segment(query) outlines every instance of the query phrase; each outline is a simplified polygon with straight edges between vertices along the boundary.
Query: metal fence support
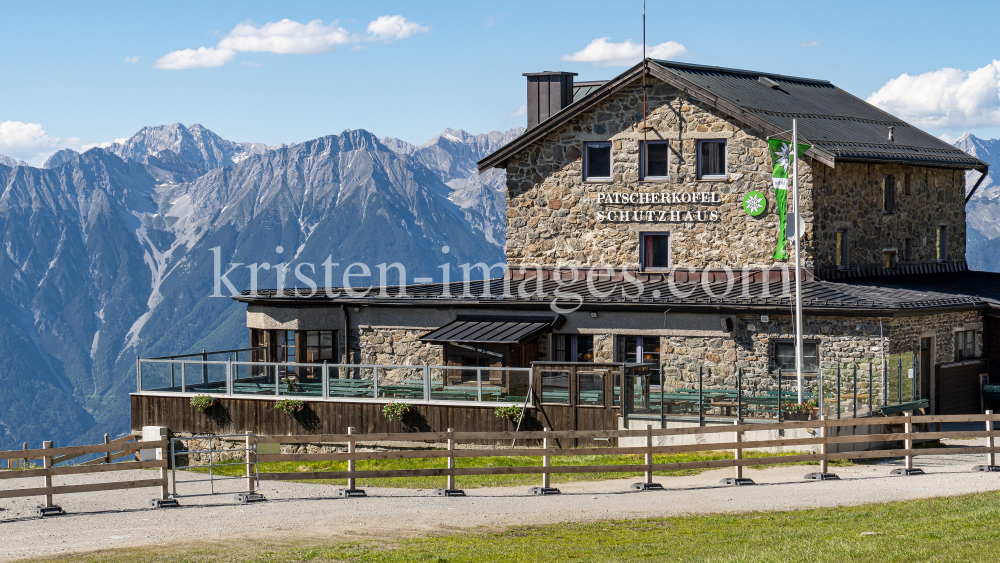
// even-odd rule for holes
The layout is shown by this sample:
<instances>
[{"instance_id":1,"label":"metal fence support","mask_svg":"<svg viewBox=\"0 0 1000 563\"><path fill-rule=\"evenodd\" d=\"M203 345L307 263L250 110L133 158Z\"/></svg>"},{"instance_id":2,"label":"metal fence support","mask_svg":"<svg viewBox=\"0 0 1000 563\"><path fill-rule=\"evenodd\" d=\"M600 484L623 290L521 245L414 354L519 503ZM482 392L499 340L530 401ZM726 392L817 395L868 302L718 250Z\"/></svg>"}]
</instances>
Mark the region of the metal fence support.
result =
<instances>
[{"instance_id":1,"label":"metal fence support","mask_svg":"<svg viewBox=\"0 0 1000 563\"><path fill-rule=\"evenodd\" d=\"M897 372L898 380L898 384L897 395L898 403L902 403L903 372L902 355L898 356L898 368Z\"/></svg>"},{"instance_id":2,"label":"metal fence support","mask_svg":"<svg viewBox=\"0 0 1000 563\"><path fill-rule=\"evenodd\" d=\"M466 496L463 490L456 488L454 471L455 467L455 455L454 457L455 444L453 436L454 432L454 428L447 428L447 449L450 453L447 459L448 466L447 483L447 487L443 489L435 489L435 495L442 496L448 497L453 496Z\"/></svg>"},{"instance_id":3,"label":"metal fence support","mask_svg":"<svg viewBox=\"0 0 1000 563\"><path fill-rule=\"evenodd\" d=\"M204 348L201 357L202 355L202 383L207 386L208 382L208 364L206 363L208 360L208 356L207 352Z\"/></svg>"},{"instance_id":4,"label":"metal fence support","mask_svg":"<svg viewBox=\"0 0 1000 563\"><path fill-rule=\"evenodd\" d=\"M782 370L779 368L777 376L777 419L778 423L782 422L781 396L782 390L781 386L782 378Z\"/></svg>"},{"instance_id":5,"label":"metal fence support","mask_svg":"<svg viewBox=\"0 0 1000 563\"><path fill-rule=\"evenodd\" d=\"M838 360L836 379L836 415L837 419L841 419L841 365Z\"/></svg>"},{"instance_id":6,"label":"metal fence support","mask_svg":"<svg viewBox=\"0 0 1000 563\"><path fill-rule=\"evenodd\" d=\"M703 388L703 366L699 366L698 377L698 382L699 386L698 391L698 408L699 426L704 426L704 410L703 403L704 405Z\"/></svg>"},{"instance_id":7,"label":"metal fence support","mask_svg":"<svg viewBox=\"0 0 1000 563\"><path fill-rule=\"evenodd\" d=\"M330 387L329 366L326 360L324 360L321 373L322 381L322 396L324 399L329 398L330 394Z\"/></svg>"},{"instance_id":8,"label":"metal fence support","mask_svg":"<svg viewBox=\"0 0 1000 563\"><path fill-rule=\"evenodd\" d=\"M737 368L737 406L736 421L739 422L742 420L742 368ZM661 400L661 409L662 407L662 398ZM661 428L663 427L661 424Z\"/></svg>"},{"instance_id":9,"label":"metal fence support","mask_svg":"<svg viewBox=\"0 0 1000 563\"><path fill-rule=\"evenodd\" d=\"M853 365L853 374L852 378L853 384L853 397L852 401L853 407L853 418L857 418L857 396L858 392L857 383L857 365L855 362Z\"/></svg>"},{"instance_id":10,"label":"metal fence support","mask_svg":"<svg viewBox=\"0 0 1000 563\"><path fill-rule=\"evenodd\" d=\"M477 400L482 403L482 372L481 368L477 368Z\"/></svg>"},{"instance_id":11,"label":"metal fence support","mask_svg":"<svg viewBox=\"0 0 1000 563\"><path fill-rule=\"evenodd\" d=\"M873 380L873 366L871 361L869 361L868 386L868 398L869 416L873 416L873 399L874 395Z\"/></svg>"}]
</instances>

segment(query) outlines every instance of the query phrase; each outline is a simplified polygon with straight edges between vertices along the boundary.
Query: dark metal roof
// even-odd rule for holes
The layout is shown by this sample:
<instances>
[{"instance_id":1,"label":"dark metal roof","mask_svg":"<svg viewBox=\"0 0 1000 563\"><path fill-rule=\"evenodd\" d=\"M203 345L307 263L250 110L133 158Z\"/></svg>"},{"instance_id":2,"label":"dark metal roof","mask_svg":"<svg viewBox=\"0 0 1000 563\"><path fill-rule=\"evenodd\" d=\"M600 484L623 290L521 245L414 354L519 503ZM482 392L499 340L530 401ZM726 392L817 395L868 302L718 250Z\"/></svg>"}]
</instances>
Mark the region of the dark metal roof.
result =
<instances>
[{"instance_id":1,"label":"dark metal roof","mask_svg":"<svg viewBox=\"0 0 1000 563\"><path fill-rule=\"evenodd\" d=\"M807 155L833 167L836 161L903 162L929 166L986 169L986 163L915 127L875 107L826 81L759 72L654 60L649 60L647 68L640 63L604 84L593 83L574 91L574 102L545 121L480 161L479 170L505 165L507 159L640 77L645 72L676 87L687 94L769 136L788 136L792 118L798 119L800 135L814 146ZM758 79L765 76L779 86L775 89ZM888 140L889 126L893 127L893 141Z\"/></svg>"},{"instance_id":2,"label":"dark metal roof","mask_svg":"<svg viewBox=\"0 0 1000 563\"><path fill-rule=\"evenodd\" d=\"M580 82L575 82L573 89L573 101L576 102L598 89L599 87L604 85L608 81L582 81Z\"/></svg>"},{"instance_id":3,"label":"dark metal roof","mask_svg":"<svg viewBox=\"0 0 1000 563\"><path fill-rule=\"evenodd\" d=\"M520 344L529 340L541 333L551 329L553 319L530 318L526 319L509 318L490 320L456 320L421 337L421 341L436 343L452 342L456 343L503 344Z\"/></svg>"},{"instance_id":4,"label":"dark metal roof","mask_svg":"<svg viewBox=\"0 0 1000 563\"><path fill-rule=\"evenodd\" d=\"M790 309L793 303L791 293L783 293L794 284L734 281L730 288L726 282L701 283L697 282L643 281L641 293L635 284L618 280L571 281L566 280L520 281L495 279L470 282L466 293L463 282L406 286L407 297L393 297L398 291L390 288L385 297L380 297L378 288L371 289L362 297L328 297L322 291L311 297L293 297L295 291L286 289L286 297L277 297L274 291L260 291L256 297L246 292L234 299L250 303L281 305L333 303L354 303L411 306L443 306L547 310L554 306L570 310L578 305L585 310L603 309L706 312L777 311ZM802 283L804 310L813 313L844 314L890 314L911 311L990 308L1000 311L1000 273L964 272L869 278L857 278L842 282L805 279ZM519 297L521 291L534 293Z\"/></svg>"}]
</instances>

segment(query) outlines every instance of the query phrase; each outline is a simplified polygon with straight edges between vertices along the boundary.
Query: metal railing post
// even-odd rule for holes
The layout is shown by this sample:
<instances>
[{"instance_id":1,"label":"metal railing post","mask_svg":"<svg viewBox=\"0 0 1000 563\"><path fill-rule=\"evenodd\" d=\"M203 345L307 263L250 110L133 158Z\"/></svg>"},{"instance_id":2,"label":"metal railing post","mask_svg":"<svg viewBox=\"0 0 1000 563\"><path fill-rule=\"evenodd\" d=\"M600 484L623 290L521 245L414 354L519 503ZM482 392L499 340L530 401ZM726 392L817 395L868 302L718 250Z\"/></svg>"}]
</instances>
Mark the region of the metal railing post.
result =
<instances>
[{"instance_id":1,"label":"metal railing post","mask_svg":"<svg viewBox=\"0 0 1000 563\"><path fill-rule=\"evenodd\" d=\"M853 378L852 376L853 383L853 397L852 401L853 407L853 418L857 418L857 365L855 362L853 369Z\"/></svg>"},{"instance_id":2,"label":"metal railing post","mask_svg":"<svg viewBox=\"0 0 1000 563\"><path fill-rule=\"evenodd\" d=\"M186 362L182 361L181 364L181 393L186 392Z\"/></svg>"},{"instance_id":3,"label":"metal railing post","mask_svg":"<svg viewBox=\"0 0 1000 563\"><path fill-rule=\"evenodd\" d=\"M227 372L226 371L227 385L227 394L231 396L234 392L233 367L233 362L231 358L229 358L226 366Z\"/></svg>"},{"instance_id":4,"label":"metal railing post","mask_svg":"<svg viewBox=\"0 0 1000 563\"><path fill-rule=\"evenodd\" d=\"M253 493L256 489L254 476L256 472L251 470L256 464L256 452L251 440L255 441L255 437L252 432L246 430L245 434L246 436L245 441L247 489L247 493Z\"/></svg>"},{"instance_id":5,"label":"metal railing post","mask_svg":"<svg viewBox=\"0 0 1000 563\"><path fill-rule=\"evenodd\" d=\"M324 399L329 398L330 389L329 372L329 367L327 361L328 360L324 360L321 373L322 381L322 395Z\"/></svg>"},{"instance_id":6,"label":"metal railing post","mask_svg":"<svg viewBox=\"0 0 1000 563\"><path fill-rule=\"evenodd\" d=\"M869 411L868 415L873 417L873 399L874 395L873 380L873 366L871 360L869 363L868 386L868 403Z\"/></svg>"},{"instance_id":7,"label":"metal railing post","mask_svg":"<svg viewBox=\"0 0 1000 563\"><path fill-rule=\"evenodd\" d=\"M206 386L208 383L208 368L207 363L208 359L207 356L207 352L204 348L201 355L202 363L202 383Z\"/></svg>"},{"instance_id":8,"label":"metal railing post","mask_svg":"<svg viewBox=\"0 0 1000 563\"><path fill-rule=\"evenodd\" d=\"M424 366L424 400L429 402L431 395L431 381L429 364L425 363Z\"/></svg>"},{"instance_id":9,"label":"metal railing post","mask_svg":"<svg viewBox=\"0 0 1000 563\"><path fill-rule=\"evenodd\" d=\"M995 466L995 454L993 450L995 443L995 438L991 435L987 437L986 445L989 450L987 454L987 466L991 467ZM986 432L992 433L994 428L994 424L992 419L987 419L986 424ZM989 416L993 415L993 410L986 410L985 414Z\"/></svg>"},{"instance_id":10,"label":"metal railing post","mask_svg":"<svg viewBox=\"0 0 1000 563\"><path fill-rule=\"evenodd\" d=\"M888 405L888 381L887 368L888 364L886 359L882 359L882 372L881 376L882 382L882 405Z\"/></svg>"},{"instance_id":11,"label":"metal railing post","mask_svg":"<svg viewBox=\"0 0 1000 563\"><path fill-rule=\"evenodd\" d=\"M703 396L703 366L699 365L698 380L699 385L698 394L698 406L699 426L704 426L704 419Z\"/></svg>"},{"instance_id":12,"label":"metal railing post","mask_svg":"<svg viewBox=\"0 0 1000 563\"><path fill-rule=\"evenodd\" d=\"M175 385L175 376L174 363L172 360L170 363L170 386L172 389Z\"/></svg>"},{"instance_id":13,"label":"metal railing post","mask_svg":"<svg viewBox=\"0 0 1000 563\"><path fill-rule=\"evenodd\" d=\"M902 358L901 354L898 358L898 386L897 393L898 403L902 403L902 389L903 383L902 362Z\"/></svg>"},{"instance_id":14,"label":"metal railing post","mask_svg":"<svg viewBox=\"0 0 1000 563\"><path fill-rule=\"evenodd\" d=\"M374 392L373 398L379 398L378 366L376 364L373 371L373 394Z\"/></svg>"},{"instance_id":15,"label":"metal railing post","mask_svg":"<svg viewBox=\"0 0 1000 563\"><path fill-rule=\"evenodd\" d=\"M825 408L824 381L825 373L821 363L819 366L817 400L818 412L821 417L824 414Z\"/></svg>"},{"instance_id":16,"label":"metal railing post","mask_svg":"<svg viewBox=\"0 0 1000 563\"><path fill-rule=\"evenodd\" d=\"M653 449L652 424L646 424L646 442L645 463L646 467L645 476L645 480L646 484L653 484L653 469L652 471L653 458L652 447Z\"/></svg>"},{"instance_id":17,"label":"metal railing post","mask_svg":"<svg viewBox=\"0 0 1000 563\"><path fill-rule=\"evenodd\" d=\"M836 385L837 389L836 394L836 415L837 419L841 419L841 386L842 382L841 377L841 365L838 359L836 381Z\"/></svg>"},{"instance_id":18,"label":"metal railing post","mask_svg":"<svg viewBox=\"0 0 1000 563\"><path fill-rule=\"evenodd\" d=\"M737 368L737 405L736 422L739 423L742 419L742 368ZM661 428L665 426L661 426ZM662 405L662 398L661 403ZM662 379L661 382L662 385Z\"/></svg>"},{"instance_id":19,"label":"metal railing post","mask_svg":"<svg viewBox=\"0 0 1000 563\"><path fill-rule=\"evenodd\" d=\"M827 427L825 423L826 418L821 412L820 417L820 421L822 425L820 428L821 445L821 450L820 473L825 475L828 471L827 446Z\"/></svg>"},{"instance_id":20,"label":"metal railing post","mask_svg":"<svg viewBox=\"0 0 1000 563\"><path fill-rule=\"evenodd\" d=\"M279 371L279 367L276 363L274 367L275 379L275 397L280 396L280 383L281 379Z\"/></svg>"},{"instance_id":21,"label":"metal railing post","mask_svg":"<svg viewBox=\"0 0 1000 563\"><path fill-rule=\"evenodd\" d=\"M137 393L142 393L142 383L141 362L140 358L137 354L136 363L136 373Z\"/></svg>"},{"instance_id":22,"label":"metal railing post","mask_svg":"<svg viewBox=\"0 0 1000 563\"><path fill-rule=\"evenodd\" d=\"M482 372L481 368L477 368L477 401L482 403Z\"/></svg>"},{"instance_id":23,"label":"metal railing post","mask_svg":"<svg viewBox=\"0 0 1000 563\"><path fill-rule=\"evenodd\" d=\"M777 376L777 422L780 423L782 422L782 415L781 392L782 370L779 368Z\"/></svg>"},{"instance_id":24,"label":"metal railing post","mask_svg":"<svg viewBox=\"0 0 1000 563\"><path fill-rule=\"evenodd\" d=\"M913 444L912 433L913 431L912 416L911 412L906 414L905 431L907 435L905 442L905 449L907 450L907 454L905 458L906 470L909 471L913 469L913 457L912 452Z\"/></svg>"}]
</instances>

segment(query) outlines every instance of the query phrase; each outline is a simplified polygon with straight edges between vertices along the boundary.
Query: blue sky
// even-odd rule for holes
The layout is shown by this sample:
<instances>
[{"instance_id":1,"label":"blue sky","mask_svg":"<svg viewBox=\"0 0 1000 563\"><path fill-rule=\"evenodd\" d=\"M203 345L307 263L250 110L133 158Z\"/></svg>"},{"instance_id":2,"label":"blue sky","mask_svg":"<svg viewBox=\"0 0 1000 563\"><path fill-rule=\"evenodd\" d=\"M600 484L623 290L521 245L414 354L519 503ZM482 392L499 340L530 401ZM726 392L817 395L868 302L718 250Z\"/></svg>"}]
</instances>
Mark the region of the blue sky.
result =
<instances>
[{"instance_id":1,"label":"blue sky","mask_svg":"<svg viewBox=\"0 0 1000 563\"><path fill-rule=\"evenodd\" d=\"M0 91L0 152L37 163L57 148L107 142L130 135L145 125L201 123L228 139L272 144L299 142L355 127L421 144L448 126L477 133L523 125L525 116L516 114L526 93L521 72L556 70L578 71L577 80L610 78L625 68L603 61L567 60L641 44L641 2L290 2L50 3L4 2L0 65L5 85ZM710 3L648 1L646 43L683 61L828 79L861 98L873 98L879 105L942 136L971 131L983 137L1000 136L999 38L985 22L998 21L1000 3L964 5L962 10L942 10L940 2L877 2L797 3L793 13L772 3ZM168 54L203 47L211 68L156 68L190 65L197 54Z\"/></svg>"}]
</instances>

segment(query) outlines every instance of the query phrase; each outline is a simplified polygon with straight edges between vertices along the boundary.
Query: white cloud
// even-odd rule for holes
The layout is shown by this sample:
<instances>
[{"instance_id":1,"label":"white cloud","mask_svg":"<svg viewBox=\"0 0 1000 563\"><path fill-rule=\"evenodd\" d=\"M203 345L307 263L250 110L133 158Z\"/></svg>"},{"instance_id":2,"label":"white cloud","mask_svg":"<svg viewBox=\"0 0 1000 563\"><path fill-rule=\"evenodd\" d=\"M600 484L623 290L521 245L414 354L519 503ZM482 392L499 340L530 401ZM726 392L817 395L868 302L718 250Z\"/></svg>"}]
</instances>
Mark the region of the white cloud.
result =
<instances>
[{"instance_id":1,"label":"white cloud","mask_svg":"<svg viewBox=\"0 0 1000 563\"><path fill-rule=\"evenodd\" d=\"M966 134L964 133L960 134L956 136L954 136L948 133L943 133L938 137L949 144L953 144L960 138Z\"/></svg>"},{"instance_id":2,"label":"white cloud","mask_svg":"<svg viewBox=\"0 0 1000 563\"><path fill-rule=\"evenodd\" d=\"M135 56L131 57L125 57L124 62L133 64L137 63L140 59L142 57L138 56Z\"/></svg>"},{"instance_id":3,"label":"white cloud","mask_svg":"<svg viewBox=\"0 0 1000 563\"><path fill-rule=\"evenodd\" d=\"M107 148L114 144L122 144L129 140L128 136L121 138L117 138L113 141L109 142L95 143L89 143L80 145L78 152L85 152L93 148Z\"/></svg>"},{"instance_id":4,"label":"white cloud","mask_svg":"<svg viewBox=\"0 0 1000 563\"><path fill-rule=\"evenodd\" d=\"M560 58L564 61L583 62L589 63L593 67L630 66L642 60L643 48L642 44L635 44L628 40L621 43L608 42L608 36L594 40L583 49L570 55L565 55ZM658 45L646 46L646 56L655 59L670 59L682 56L687 53L687 49L681 44L673 41L669 41Z\"/></svg>"},{"instance_id":5,"label":"white cloud","mask_svg":"<svg viewBox=\"0 0 1000 563\"><path fill-rule=\"evenodd\" d=\"M258 26L248 21L241 22L213 47L204 47L174 51L158 59L154 66L161 69L213 68L222 66L233 60L238 52L267 52L281 54L316 54L334 52L337 45L354 44L356 49L358 43L365 41L378 41L389 42L403 39L417 33L427 32L431 28L406 20L402 15L381 16L367 25L367 35L353 34L342 27L337 26L335 21L325 24L318 19L303 23L287 19Z\"/></svg>"},{"instance_id":6,"label":"white cloud","mask_svg":"<svg viewBox=\"0 0 1000 563\"><path fill-rule=\"evenodd\" d=\"M254 26L251 22L241 22L225 37L218 43L217 48L234 51L267 52L283 54L314 54L332 52L336 45L349 43L357 40L351 34L341 27L335 27L335 22L325 26L319 18L304 24L287 19L276 22L270 22L259 27Z\"/></svg>"},{"instance_id":7,"label":"white cloud","mask_svg":"<svg viewBox=\"0 0 1000 563\"><path fill-rule=\"evenodd\" d=\"M232 60L236 56L236 51L206 47L201 47L197 49L185 49L169 53L156 61L153 67L161 69L172 69L213 68L222 66Z\"/></svg>"},{"instance_id":8,"label":"white cloud","mask_svg":"<svg viewBox=\"0 0 1000 563\"><path fill-rule=\"evenodd\" d=\"M0 122L0 153L19 158L32 159L40 154L53 149L60 143L58 138L50 137L38 123L26 123L17 121Z\"/></svg>"},{"instance_id":9,"label":"white cloud","mask_svg":"<svg viewBox=\"0 0 1000 563\"><path fill-rule=\"evenodd\" d=\"M510 115L508 119L511 120L526 113L526 105L522 105Z\"/></svg>"},{"instance_id":10,"label":"white cloud","mask_svg":"<svg viewBox=\"0 0 1000 563\"><path fill-rule=\"evenodd\" d=\"M818 47L822 45L821 43L815 40L811 40L813 41L801 42L800 41L799 46L804 47Z\"/></svg>"},{"instance_id":11,"label":"white cloud","mask_svg":"<svg viewBox=\"0 0 1000 563\"><path fill-rule=\"evenodd\" d=\"M368 24L367 31L374 39L385 41L401 40L417 33L425 33L430 31L430 27L422 26L414 22L408 21L401 15L396 15L390 16L387 15L379 17Z\"/></svg>"},{"instance_id":12,"label":"white cloud","mask_svg":"<svg viewBox=\"0 0 1000 563\"><path fill-rule=\"evenodd\" d=\"M990 64L972 71L946 68L914 76L903 74L889 81L881 88L870 96L867 101L890 113L924 127L953 130L994 126L1000 125L1000 61L995 60Z\"/></svg>"}]
</instances>

